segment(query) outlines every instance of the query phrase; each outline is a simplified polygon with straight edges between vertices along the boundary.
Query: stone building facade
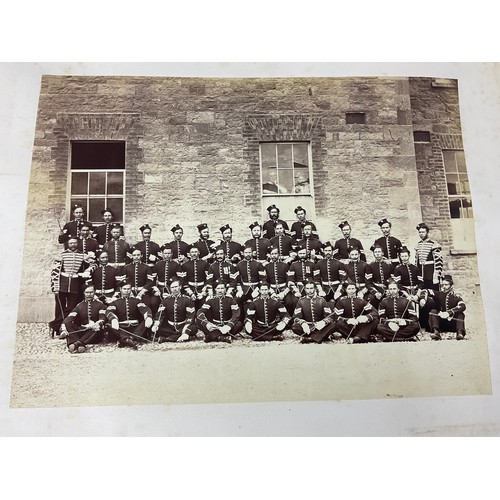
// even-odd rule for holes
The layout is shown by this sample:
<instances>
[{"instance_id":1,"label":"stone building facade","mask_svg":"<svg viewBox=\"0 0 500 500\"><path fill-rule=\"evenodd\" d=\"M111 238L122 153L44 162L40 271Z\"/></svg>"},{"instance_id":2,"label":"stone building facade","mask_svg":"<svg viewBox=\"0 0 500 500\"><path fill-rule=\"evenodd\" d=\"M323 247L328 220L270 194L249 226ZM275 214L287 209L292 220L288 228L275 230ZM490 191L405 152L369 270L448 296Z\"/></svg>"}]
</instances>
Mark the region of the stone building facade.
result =
<instances>
[{"instance_id":1,"label":"stone building facade","mask_svg":"<svg viewBox=\"0 0 500 500\"><path fill-rule=\"evenodd\" d=\"M153 229L153 240L161 244L172 239L170 228L177 223L184 227L184 238L188 243L197 240L197 223L208 222L212 237L220 237L219 227L229 222L234 228L234 240L242 242L250 237L249 223L267 220L266 206L276 203L283 219L295 221L294 207L300 205L308 209L308 217L317 223L321 241L341 238L338 222L349 219L355 235L367 250L380 233L377 221L385 216L393 223L393 233L412 250L418 240L416 224L425 220L433 229L431 236L443 244L445 269L451 271L464 294L478 295L478 278L474 242L463 237L473 231L473 219L457 221L472 213L470 207L451 213L450 202L465 204L457 195L450 197L450 182L463 182L463 173L453 174L444 162L444 151L463 155L457 82L428 78L271 78L267 79L46 76L42 78L29 191L19 314L19 321L49 321L54 306L48 281L53 258L62 248L57 242L58 222L69 220L72 201L86 201L95 213L102 204L114 203L121 206L119 220L125 224L127 242L134 243L140 239L139 226L148 222ZM75 144L103 143L121 144L126 150L122 170L106 172L107 165L88 165L87 169L75 166ZM93 192L98 174L119 181L109 184L110 193ZM75 188L81 178L88 179L87 194ZM269 159L276 152L278 167L270 166ZM305 176L307 189L299 189L301 175Z\"/></svg>"}]
</instances>

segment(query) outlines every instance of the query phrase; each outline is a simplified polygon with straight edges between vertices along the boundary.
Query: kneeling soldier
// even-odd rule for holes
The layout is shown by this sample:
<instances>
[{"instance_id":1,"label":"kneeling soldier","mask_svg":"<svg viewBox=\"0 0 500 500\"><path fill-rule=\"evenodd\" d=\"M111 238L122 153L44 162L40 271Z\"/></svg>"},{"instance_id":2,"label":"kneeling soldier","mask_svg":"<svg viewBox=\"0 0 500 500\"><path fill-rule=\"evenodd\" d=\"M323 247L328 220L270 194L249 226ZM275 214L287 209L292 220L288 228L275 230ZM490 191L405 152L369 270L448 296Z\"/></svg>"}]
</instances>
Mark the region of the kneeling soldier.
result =
<instances>
[{"instance_id":1,"label":"kneeling soldier","mask_svg":"<svg viewBox=\"0 0 500 500\"><path fill-rule=\"evenodd\" d=\"M195 307L193 301L188 297L181 294L181 283L177 280L173 280L170 285L170 295L164 299L157 312L152 330L158 340L158 343L169 342L183 342L196 338L197 327L194 323L195 313Z\"/></svg>"},{"instance_id":2,"label":"kneeling soldier","mask_svg":"<svg viewBox=\"0 0 500 500\"><path fill-rule=\"evenodd\" d=\"M351 343L358 343L367 342L370 336L376 329L378 316L377 312L370 303L362 299L357 296L357 288L355 284L351 279L346 282L346 290L347 296L339 299L336 304L335 309L335 313L338 317L336 324L336 328L347 341Z\"/></svg>"},{"instance_id":3,"label":"kneeling soldier","mask_svg":"<svg viewBox=\"0 0 500 500\"><path fill-rule=\"evenodd\" d=\"M126 283L121 286L121 297L109 305L106 311L106 316L110 322L108 329L108 340L113 341L119 340L119 347L127 346L137 350L137 344L133 339L144 341L147 340L147 330L153 325L153 320L151 310L140 300L131 296L132 286L130 283Z\"/></svg>"},{"instance_id":4,"label":"kneeling soldier","mask_svg":"<svg viewBox=\"0 0 500 500\"><path fill-rule=\"evenodd\" d=\"M218 283L215 287L215 297L206 300L198 312L197 317L197 326L202 330L205 335L205 342L211 342L215 341L231 343L231 337L233 337L242 330L243 324L239 321L240 313L240 309L235 299L227 296L224 283Z\"/></svg>"},{"instance_id":5,"label":"kneeling soldier","mask_svg":"<svg viewBox=\"0 0 500 500\"><path fill-rule=\"evenodd\" d=\"M434 340L441 340L441 331L456 332L456 340L462 340L465 336L465 317L464 313L466 306L462 298L453 290L453 278L449 275L445 275L442 280L441 291L433 292L436 309L432 309L429 314L429 323L432 330L431 337Z\"/></svg>"},{"instance_id":6,"label":"kneeling soldier","mask_svg":"<svg viewBox=\"0 0 500 500\"><path fill-rule=\"evenodd\" d=\"M69 314L65 319L60 330L66 334L68 350L72 353L76 352L81 353L86 351L86 344L92 343L96 344L102 342L104 328L106 307L103 303L94 298L94 289L93 285L87 285L84 290L85 300L79 303Z\"/></svg>"},{"instance_id":7,"label":"kneeling soldier","mask_svg":"<svg viewBox=\"0 0 500 500\"><path fill-rule=\"evenodd\" d=\"M329 305L323 297L319 297L316 293L315 283L311 281L305 284L305 291L306 295L298 300L294 313L294 322L291 328L293 332L302 337L301 343L311 343L313 342L320 343L327 339L334 332L335 326L333 319L333 313Z\"/></svg>"},{"instance_id":8,"label":"kneeling soldier","mask_svg":"<svg viewBox=\"0 0 500 500\"><path fill-rule=\"evenodd\" d=\"M377 333L381 335L386 342L403 341L413 339L419 332L420 328L414 302L411 301L399 295L399 289L397 284L393 279L388 282L387 297L381 300L378 311L380 321L377 327Z\"/></svg>"},{"instance_id":9,"label":"kneeling soldier","mask_svg":"<svg viewBox=\"0 0 500 500\"><path fill-rule=\"evenodd\" d=\"M291 318L284 305L280 302L270 297L270 288L268 283L262 283L260 286L260 297L249 304L246 314L245 325L245 331L255 340L267 341L278 340L283 340L282 333Z\"/></svg>"}]
</instances>

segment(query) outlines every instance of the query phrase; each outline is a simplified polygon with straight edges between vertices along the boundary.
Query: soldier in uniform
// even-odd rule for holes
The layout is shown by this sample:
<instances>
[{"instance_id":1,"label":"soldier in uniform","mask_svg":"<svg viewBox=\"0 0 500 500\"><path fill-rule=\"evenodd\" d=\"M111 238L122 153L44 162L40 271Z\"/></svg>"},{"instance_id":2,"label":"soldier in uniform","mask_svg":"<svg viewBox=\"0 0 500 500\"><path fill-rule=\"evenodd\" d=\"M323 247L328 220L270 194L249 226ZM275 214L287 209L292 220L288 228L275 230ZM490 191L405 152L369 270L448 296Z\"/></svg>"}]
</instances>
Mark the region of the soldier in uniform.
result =
<instances>
[{"instance_id":1,"label":"soldier in uniform","mask_svg":"<svg viewBox=\"0 0 500 500\"><path fill-rule=\"evenodd\" d=\"M152 230L149 224L144 224L139 228L142 234L143 241L138 242L134 245L133 249L140 249L142 256L142 262L146 264L152 269L155 264L160 258L160 252L161 254L160 246L155 242L151 241Z\"/></svg>"},{"instance_id":2,"label":"soldier in uniform","mask_svg":"<svg viewBox=\"0 0 500 500\"><path fill-rule=\"evenodd\" d=\"M314 280L314 269L315 265L313 261L308 258L309 253L304 246L297 247L298 257L297 261L296 261L291 264L287 273L288 279L288 286L292 292L293 296L294 310L298 300L305 294L305 284Z\"/></svg>"},{"instance_id":3,"label":"soldier in uniform","mask_svg":"<svg viewBox=\"0 0 500 500\"><path fill-rule=\"evenodd\" d=\"M303 229L306 224L310 224L312 229L312 238L318 238L317 228L313 222L306 219L306 211L303 207L299 206L293 210L298 220L292 224L290 235L296 242L304 238Z\"/></svg>"},{"instance_id":4,"label":"soldier in uniform","mask_svg":"<svg viewBox=\"0 0 500 500\"><path fill-rule=\"evenodd\" d=\"M223 248L227 259L231 261L236 264L242 259L243 249L241 244L232 240L232 229L230 225L226 224L220 228L222 239L221 245Z\"/></svg>"},{"instance_id":5,"label":"soldier in uniform","mask_svg":"<svg viewBox=\"0 0 500 500\"><path fill-rule=\"evenodd\" d=\"M190 340L196 339L196 333L198 329L195 323L195 307L193 301L185 295L181 295L181 281L173 279L170 285L170 295L163 299L154 320L152 330L157 339L158 343L169 342L184 342Z\"/></svg>"},{"instance_id":6,"label":"soldier in uniform","mask_svg":"<svg viewBox=\"0 0 500 500\"><path fill-rule=\"evenodd\" d=\"M369 291L374 288L372 280L373 276L371 268L367 263L359 260L359 250L355 247L351 247L349 250L349 261L345 266L346 275L355 284L358 291L358 297L367 300L370 296Z\"/></svg>"},{"instance_id":7,"label":"soldier in uniform","mask_svg":"<svg viewBox=\"0 0 500 500\"><path fill-rule=\"evenodd\" d=\"M262 263L253 258L253 251L252 247L248 246L244 248L243 255L244 259L235 266L238 272L236 290L236 297L243 315L246 304L258 296L258 286L262 280L264 280L266 276L266 272Z\"/></svg>"},{"instance_id":8,"label":"soldier in uniform","mask_svg":"<svg viewBox=\"0 0 500 500\"><path fill-rule=\"evenodd\" d=\"M465 303L459 294L456 293L453 286L453 279L449 274L442 277L441 291L431 291L434 301L436 307L429 312L429 322L432 332L430 337L434 340L441 340L441 332L456 332L456 339L461 340L466 336L465 326L465 316L464 312L466 308Z\"/></svg>"},{"instance_id":9,"label":"soldier in uniform","mask_svg":"<svg viewBox=\"0 0 500 500\"><path fill-rule=\"evenodd\" d=\"M288 224L283 220L279 218L280 212L279 208L274 204L267 207L267 209L269 216L269 220L263 224L262 237L271 240L276 234L275 228L278 223L282 224L286 234L289 230Z\"/></svg>"},{"instance_id":10,"label":"soldier in uniform","mask_svg":"<svg viewBox=\"0 0 500 500\"><path fill-rule=\"evenodd\" d=\"M215 247L217 246L214 241L209 238L210 235L208 226L205 222L197 226L199 233L199 238L196 242L191 245L191 247L197 247L199 251L199 258L205 261L209 264L213 262Z\"/></svg>"},{"instance_id":11,"label":"soldier in uniform","mask_svg":"<svg viewBox=\"0 0 500 500\"><path fill-rule=\"evenodd\" d=\"M347 277L344 264L340 261L333 258L333 245L329 242L325 242L322 247L324 258L316 263L313 272L314 278L317 288L317 292L320 297L324 297L327 302L331 302L333 308L335 301L342 295L342 284Z\"/></svg>"},{"instance_id":12,"label":"soldier in uniform","mask_svg":"<svg viewBox=\"0 0 500 500\"><path fill-rule=\"evenodd\" d=\"M415 263L419 271L419 275L423 283L423 287L430 290L439 290L439 285L443 270L443 258L441 245L432 240L428 237L429 229L426 223L421 223L416 226L420 239L415 248Z\"/></svg>"},{"instance_id":13,"label":"soldier in uniform","mask_svg":"<svg viewBox=\"0 0 500 500\"><path fill-rule=\"evenodd\" d=\"M138 344L136 340L143 341L147 340L149 335L148 329L153 325L153 316L151 311L145 303L139 299L131 296L132 290L132 284L128 282L121 285L121 297L108 306L106 310L106 317L110 323L106 336L112 342L118 340L118 346L123 347L128 346L137 351Z\"/></svg>"},{"instance_id":14,"label":"soldier in uniform","mask_svg":"<svg viewBox=\"0 0 500 500\"><path fill-rule=\"evenodd\" d=\"M369 338L374 332L377 326L378 314L371 304L359 297L360 294L356 285L350 278L345 282L346 288L346 296L340 298L335 305L335 313L337 317L336 326L336 330L350 343L361 343L368 342Z\"/></svg>"},{"instance_id":15,"label":"soldier in uniform","mask_svg":"<svg viewBox=\"0 0 500 500\"><path fill-rule=\"evenodd\" d=\"M85 286L84 293L85 299L76 306L68 315L62 324L61 329L66 335L68 350L72 353L76 352L81 353L85 352L87 344L96 344L102 342L104 331L106 306L94 297L94 288L92 284Z\"/></svg>"},{"instance_id":16,"label":"soldier in uniform","mask_svg":"<svg viewBox=\"0 0 500 500\"><path fill-rule=\"evenodd\" d=\"M114 216L112 211L108 208L105 208L101 213L104 223L98 226L94 231L95 237L101 249L104 245L104 244L111 240L111 230L115 223L113 223ZM123 226L119 224L120 230L120 237L124 237L124 230Z\"/></svg>"},{"instance_id":17,"label":"soldier in uniform","mask_svg":"<svg viewBox=\"0 0 500 500\"><path fill-rule=\"evenodd\" d=\"M266 238L262 238L261 233L261 225L257 222L253 222L249 227L252 235L252 239L247 240L244 245L246 247L251 247L253 251L254 258L264 264L266 262L267 258L268 251L271 244L270 240Z\"/></svg>"},{"instance_id":18,"label":"soldier in uniform","mask_svg":"<svg viewBox=\"0 0 500 500\"><path fill-rule=\"evenodd\" d=\"M270 247L270 254L269 252L270 261L264 266L265 276L264 278L270 289L270 292L273 298L284 304L290 315L293 313L295 302L288 284L289 279L288 274L289 267L286 263L279 260L279 249L273 246L274 247Z\"/></svg>"},{"instance_id":19,"label":"soldier in uniform","mask_svg":"<svg viewBox=\"0 0 500 500\"><path fill-rule=\"evenodd\" d=\"M98 241L90 237L91 231L91 226L86 223L82 223L80 230L80 237L78 240L78 249L85 255L90 255L95 257L99 248Z\"/></svg>"},{"instance_id":20,"label":"soldier in uniform","mask_svg":"<svg viewBox=\"0 0 500 500\"><path fill-rule=\"evenodd\" d=\"M67 242L68 248L62 252L60 258L51 273L51 287L55 297L55 316L53 320L49 322L49 330L52 336L58 333L63 321L82 299L82 288L85 276L84 269L84 256L82 252L78 250L78 241L76 237L70 237Z\"/></svg>"},{"instance_id":21,"label":"soldier in uniform","mask_svg":"<svg viewBox=\"0 0 500 500\"><path fill-rule=\"evenodd\" d=\"M284 226L281 222L277 222L274 228L275 230L275 236L270 239L272 247L276 247L278 249L279 259L287 264L289 264L295 260L297 256L295 249L295 243L293 239L289 236L285 234Z\"/></svg>"},{"instance_id":22,"label":"soldier in uniform","mask_svg":"<svg viewBox=\"0 0 500 500\"><path fill-rule=\"evenodd\" d=\"M164 244L163 247L170 247L172 250L172 258L181 264L186 260L189 253L190 245L183 241L182 242L183 232L183 228L177 224L170 229L173 234L174 239L169 242Z\"/></svg>"},{"instance_id":23,"label":"soldier in uniform","mask_svg":"<svg viewBox=\"0 0 500 500\"><path fill-rule=\"evenodd\" d=\"M92 224L88 221L84 219L84 209L80 204L76 204L72 207L73 213L73 219L68 222L64 225L58 238L58 243L63 244L66 250L68 246L69 237L73 237L79 240L80 236L81 227L85 224L89 226L92 231L93 227Z\"/></svg>"},{"instance_id":24,"label":"soldier in uniform","mask_svg":"<svg viewBox=\"0 0 500 500\"><path fill-rule=\"evenodd\" d=\"M137 298L146 304L147 307L151 309L152 313L155 314L161 302L159 289L154 290L154 287L152 271L150 267L142 262L142 252L138 249L134 249L132 253L132 262L123 267L121 279L132 284L132 296Z\"/></svg>"},{"instance_id":25,"label":"soldier in uniform","mask_svg":"<svg viewBox=\"0 0 500 500\"><path fill-rule=\"evenodd\" d=\"M379 323L376 330L377 334L380 335L385 342L406 341L411 339L416 340L415 336L419 333L420 329L414 302L400 296L399 288L397 282L391 279L388 283L387 293L387 297L383 298L378 306Z\"/></svg>"},{"instance_id":26,"label":"soldier in uniform","mask_svg":"<svg viewBox=\"0 0 500 500\"><path fill-rule=\"evenodd\" d=\"M305 296L299 299L294 310L294 315L293 324L291 328L294 333L302 337L301 343L320 343L328 339L335 329L335 325L331 308L324 298L317 295L314 282L311 281L305 284Z\"/></svg>"},{"instance_id":27,"label":"soldier in uniform","mask_svg":"<svg viewBox=\"0 0 500 500\"><path fill-rule=\"evenodd\" d=\"M222 282L226 285L226 294L233 296L236 291L236 285L238 272L235 266L230 262L226 260L226 255L222 246L215 249L215 261L210 266L207 273L207 281L209 297L212 296L215 283Z\"/></svg>"},{"instance_id":28,"label":"soldier in uniform","mask_svg":"<svg viewBox=\"0 0 500 500\"><path fill-rule=\"evenodd\" d=\"M99 262L99 266L95 268L92 273L90 282L93 284L96 297L103 303L108 304L118 297L119 293L119 285L118 272L116 268L108 264L108 255L106 251L101 251L98 258Z\"/></svg>"},{"instance_id":29,"label":"soldier in uniform","mask_svg":"<svg viewBox=\"0 0 500 500\"><path fill-rule=\"evenodd\" d=\"M266 341L283 340L282 334L291 318L284 305L280 302L270 296L270 288L268 283L262 282L259 288L259 297L250 303L247 309L244 325L245 331L255 340Z\"/></svg>"},{"instance_id":30,"label":"soldier in uniform","mask_svg":"<svg viewBox=\"0 0 500 500\"><path fill-rule=\"evenodd\" d=\"M340 261L345 264L349 261L348 250L351 247L357 247L360 253L360 260L366 262L366 256L361 242L357 239L351 237L351 226L348 221L345 220L338 225L343 235L343 238L337 240L334 245L333 252L333 256Z\"/></svg>"},{"instance_id":31,"label":"soldier in uniform","mask_svg":"<svg viewBox=\"0 0 500 500\"><path fill-rule=\"evenodd\" d=\"M386 292L389 280L393 278L393 266L384 259L382 247L378 245L371 246L375 260L369 264L372 274L372 288L370 292L369 299L374 308L378 308L379 304Z\"/></svg>"},{"instance_id":32,"label":"soldier in uniform","mask_svg":"<svg viewBox=\"0 0 500 500\"><path fill-rule=\"evenodd\" d=\"M374 241L374 246L378 245L382 248L384 257L391 263L396 267L399 263L399 252L402 247L402 244L400 240L391 235L392 223L385 218L377 222L382 232L383 236Z\"/></svg>"},{"instance_id":33,"label":"soldier in uniform","mask_svg":"<svg viewBox=\"0 0 500 500\"><path fill-rule=\"evenodd\" d=\"M307 251L310 256L311 260L316 261L322 258L321 252L322 244L318 238L313 238L312 229L311 223L305 223L302 229L303 238L298 241L297 244L298 247L304 247Z\"/></svg>"},{"instance_id":34,"label":"soldier in uniform","mask_svg":"<svg viewBox=\"0 0 500 500\"><path fill-rule=\"evenodd\" d=\"M173 256L172 247L167 245L161 246L162 260L158 260L152 269L152 273L156 289L158 289L162 297L171 294L170 286L173 280L180 281L181 289L183 285L184 273L181 264L172 258Z\"/></svg>"},{"instance_id":35,"label":"soldier in uniform","mask_svg":"<svg viewBox=\"0 0 500 500\"><path fill-rule=\"evenodd\" d=\"M207 277L209 266L206 260L199 259L199 248L193 245L189 250L190 259L183 264L181 268L182 277L184 285L185 294L193 300L196 310L200 308L204 301L207 294Z\"/></svg>"},{"instance_id":36,"label":"soldier in uniform","mask_svg":"<svg viewBox=\"0 0 500 500\"><path fill-rule=\"evenodd\" d=\"M240 309L235 299L227 296L224 283L217 283L215 287L215 297L207 299L197 313L197 326L201 329L205 336L205 342L222 342L231 343L231 337L233 337L241 331L243 327L242 323L239 319L240 315Z\"/></svg>"},{"instance_id":37,"label":"soldier in uniform","mask_svg":"<svg viewBox=\"0 0 500 500\"><path fill-rule=\"evenodd\" d=\"M131 256L131 249L128 243L121 238L121 228L119 224L114 224L111 229L111 239L103 245L103 250L107 252L110 265L117 268L119 273L126 264L130 262Z\"/></svg>"}]
</instances>

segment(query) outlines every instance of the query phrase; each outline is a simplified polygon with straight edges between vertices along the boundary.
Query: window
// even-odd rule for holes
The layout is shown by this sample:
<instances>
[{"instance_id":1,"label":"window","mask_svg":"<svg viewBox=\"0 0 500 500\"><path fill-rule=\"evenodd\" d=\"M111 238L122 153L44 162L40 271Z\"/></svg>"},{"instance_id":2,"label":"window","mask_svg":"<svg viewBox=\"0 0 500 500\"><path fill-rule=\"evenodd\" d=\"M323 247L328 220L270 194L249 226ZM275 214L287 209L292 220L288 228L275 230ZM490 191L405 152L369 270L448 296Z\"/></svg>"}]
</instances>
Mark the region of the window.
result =
<instances>
[{"instance_id":1,"label":"window","mask_svg":"<svg viewBox=\"0 0 500 500\"><path fill-rule=\"evenodd\" d=\"M80 204L86 209L86 216L90 222L102 222L101 210L108 207L113 212L115 221L123 224L124 206L125 143L126 142L104 141L95 142L91 141L73 141L71 145L71 205Z\"/></svg>"},{"instance_id":2,"label":"window","mask_svg":"<svg viewBox=\"0 0 500 500\"><path fill-rule=\"evenodd\" d=\"M450 214L452 225L454 244L457 248L468 250L475 250L475 243L473 219L473 212L469 181L465 161L465 156L463 151L455 150L443 150L443 155L449 203Z\"/></svg>"},{"instance_id":3,"label":"window","mask_svg":"<svg viewBox=\"0 0 500 500\"><path fill-rule=\"evenodd\" d=\"M355 112L351 112L353 113L346 113L346 124L365 124L366 122L366 117L365 113Z\"/></svg>"},{"instance_id":4,"label":"window","mask_svg":"<svg viewBox=\"0 0 500 500\"><path fill-rule=\"evenodd\" d=\"M414 142L420 142L429 143L431 140L430 136L430 132L426 131L414 131L413 134L414 138Z\"/></svg>"}]
</instances>

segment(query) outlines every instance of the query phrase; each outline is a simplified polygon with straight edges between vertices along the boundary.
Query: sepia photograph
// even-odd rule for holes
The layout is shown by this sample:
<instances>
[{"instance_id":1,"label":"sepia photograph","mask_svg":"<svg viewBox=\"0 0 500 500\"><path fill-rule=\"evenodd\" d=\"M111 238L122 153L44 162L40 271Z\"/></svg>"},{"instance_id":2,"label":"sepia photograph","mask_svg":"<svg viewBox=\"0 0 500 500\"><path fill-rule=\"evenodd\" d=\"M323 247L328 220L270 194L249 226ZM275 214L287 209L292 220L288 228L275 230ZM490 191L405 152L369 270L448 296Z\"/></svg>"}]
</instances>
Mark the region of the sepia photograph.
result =
<instances>
[{"instance_id":1,"label":"sepia photograph","mask_svg":"<svg viewBox=\"0 0 500 500\"><path fill-rule=\"evenodd\" d=\"M350 400L492 395L487 333L479 274L474 211L476 201L461 118L461 79L428 74L401 76L305 76L208 76L69 74L43 74L40 79L27 199L10 396L10 408L35 408Z\"/></svg>"}]
</instances>

